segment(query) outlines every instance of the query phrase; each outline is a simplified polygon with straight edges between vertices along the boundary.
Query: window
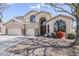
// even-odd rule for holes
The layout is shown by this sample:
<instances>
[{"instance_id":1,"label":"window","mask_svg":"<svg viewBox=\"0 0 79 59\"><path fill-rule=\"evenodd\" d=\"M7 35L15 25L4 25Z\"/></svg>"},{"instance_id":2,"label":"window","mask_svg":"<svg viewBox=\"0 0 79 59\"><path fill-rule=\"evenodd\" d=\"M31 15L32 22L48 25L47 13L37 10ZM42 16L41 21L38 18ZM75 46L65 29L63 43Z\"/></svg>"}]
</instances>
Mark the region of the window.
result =
<instances>
[{"instance_id":1,"label":"window","mask_svg":"<svg viewBox=\"0 0 79 59\"><path fill-rule=\"evenodd\" d=\"M46 18L42 17L40 20L41 22L41 26L46 26Z\"/></svg>"},{"instance_id":2,"label":"window","mask_svg":"<svg viewBox=\"0 0 79 59\"><path fill-rule=\"evenodd\" d=\"M30 22L35 23L35 16L33 15L31 16L30 17Z\"/></svg>"},{"instance_id":3,"label":"window","mask_svg":"<svg viewBox=\"0 0 79 59\"><path fill-rule=\"evenodd\" d=\"M46 24L46 20L43 20L41 24L43 26L47 25Z\"/></svg>"},{"instance_id":4,"label":"window","mask_svg":"<svg viewBox=\"0 0 79 59\"><path fill-rule=\"evenodd\" d=\"M64 21L60 20L56 21L56 23L54 25L54 30L55 32L60 31L62 31L66 32L66 23Z\"/></svg>"}]
</instances>

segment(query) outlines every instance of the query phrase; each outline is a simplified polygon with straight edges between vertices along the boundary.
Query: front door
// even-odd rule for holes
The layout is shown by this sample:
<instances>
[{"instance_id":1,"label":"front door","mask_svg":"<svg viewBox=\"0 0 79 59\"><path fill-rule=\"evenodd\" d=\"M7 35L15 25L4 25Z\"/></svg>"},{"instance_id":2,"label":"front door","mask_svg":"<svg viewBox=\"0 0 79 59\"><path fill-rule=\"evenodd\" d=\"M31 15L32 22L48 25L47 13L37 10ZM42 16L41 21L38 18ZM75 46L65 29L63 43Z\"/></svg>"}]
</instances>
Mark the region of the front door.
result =
<instances>
[{"instance_id":1,"label":"front door","mask_svg":"<svg viewBox=\"0 0 79 59\"><path fill-rule=\"evenodd\" d=\"M46 26L41 26L40 33L41 35L45 35L46 33Z\"/></svg>"},{"instance_id":2,"label":"front door","mask_svg":"<svg viewBox=\"0 0 79 59\"><path fill-rule=\"evenodd\" d=\"M45 19L44 17L40 19L40 35L45 35L46 33L46 17Z\"/></svg>"},{"instance_id":3,"label":"front door","mask_svg":"<svg viewBox=\"0 0 79 59\"><path fill-rule=\"evenodd\" d=\"M26 29L23 29L23 35L26 35Z\"/></svg>"}]
</instances>

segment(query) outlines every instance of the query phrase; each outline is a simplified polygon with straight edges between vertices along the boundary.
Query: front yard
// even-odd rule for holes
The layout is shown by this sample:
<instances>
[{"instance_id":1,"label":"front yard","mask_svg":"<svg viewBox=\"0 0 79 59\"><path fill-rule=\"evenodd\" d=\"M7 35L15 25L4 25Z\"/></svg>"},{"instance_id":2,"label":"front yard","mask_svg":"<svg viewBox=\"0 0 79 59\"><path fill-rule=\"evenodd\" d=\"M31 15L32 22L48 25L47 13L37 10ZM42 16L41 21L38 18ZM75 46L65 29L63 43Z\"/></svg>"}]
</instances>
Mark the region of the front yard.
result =
<instances>
[{"instance_id":1,"label":"front yard","mask_svg":"<svg viewBox=\"0 0 79 59\"><path fill-rule=\"evenodd\" d=\"M34 38L27 38L27 40L25 40L14 46L8 48L4 51L11 52L12 53L21 55L26 56L70 56L74 55L72 56L79 55L79 48L77 47L78 48L74 47L69 47L68 45L74 41L75 40L68 40L67 38L65 42L60 39L46 38L40 37L36 37Z\"/></svg>"}]
</instances>

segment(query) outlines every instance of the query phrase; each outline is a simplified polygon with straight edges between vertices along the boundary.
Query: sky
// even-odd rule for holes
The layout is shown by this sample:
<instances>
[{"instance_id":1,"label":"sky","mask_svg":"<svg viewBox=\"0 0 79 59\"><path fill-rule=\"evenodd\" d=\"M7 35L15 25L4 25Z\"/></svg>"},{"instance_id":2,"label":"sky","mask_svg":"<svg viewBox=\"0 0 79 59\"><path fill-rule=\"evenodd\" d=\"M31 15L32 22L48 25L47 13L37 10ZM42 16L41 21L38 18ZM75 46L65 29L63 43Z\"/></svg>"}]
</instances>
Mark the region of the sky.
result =
<instances>
[{"instance_id":1,"label":"sky","mask_svg":"<svg viewBox=\"0 0 79 59\"><path fill-rule=\"evenodd\" d=\"M22 16L26 14L30 11L32 10L45 11L49 12L53 15L51 16L55 16L59 14L64 14L66 13L61 13L55 12L55 11L52 7L48 6L47 8L47 6L43 6L43 4L41 3L10 3L8 9L7 7L6 11L3 12L3 21L7 21L13 18L14 17L18 16ZM67 7L64 8L67 9L69 12L69 8ZM68 15L67 13L66 15Z\"/></svg>"}]
</instances>

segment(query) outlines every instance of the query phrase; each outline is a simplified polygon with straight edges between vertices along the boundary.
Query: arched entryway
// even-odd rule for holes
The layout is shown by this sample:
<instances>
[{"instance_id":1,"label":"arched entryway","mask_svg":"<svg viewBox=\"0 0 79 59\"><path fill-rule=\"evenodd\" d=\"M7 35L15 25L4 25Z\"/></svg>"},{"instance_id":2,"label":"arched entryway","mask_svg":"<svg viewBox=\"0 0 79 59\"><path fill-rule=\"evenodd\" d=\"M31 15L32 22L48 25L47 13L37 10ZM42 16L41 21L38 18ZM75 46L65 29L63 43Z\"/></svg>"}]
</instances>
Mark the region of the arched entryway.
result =
<instances>
[{"instance_id":1,"label":"arched entryway","mask_svg":"<svg viewBox=\"0 0 79 59\"><path fill-rule=\"evenodd\" d=\"M55 22L54 27L54 32L56 32L61 31L66 32L66 24L63 20L59 20Z\"/></svg>"},{"instance_id":2,"label":"arched entryway","mask_svg":"<svg viewBox=\"0 0 79 59\"><path fill-rule=\"evenodd\" d=\"M40 35L45 35L46 33L46 18L44 17L43 16L40 20Z\"/></svg>"}]
</instances>

